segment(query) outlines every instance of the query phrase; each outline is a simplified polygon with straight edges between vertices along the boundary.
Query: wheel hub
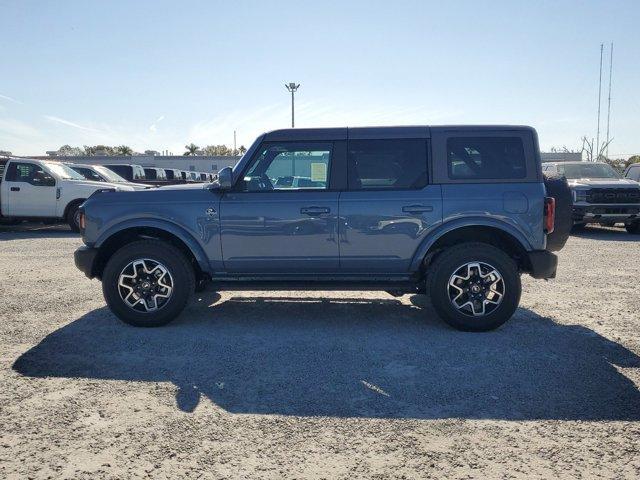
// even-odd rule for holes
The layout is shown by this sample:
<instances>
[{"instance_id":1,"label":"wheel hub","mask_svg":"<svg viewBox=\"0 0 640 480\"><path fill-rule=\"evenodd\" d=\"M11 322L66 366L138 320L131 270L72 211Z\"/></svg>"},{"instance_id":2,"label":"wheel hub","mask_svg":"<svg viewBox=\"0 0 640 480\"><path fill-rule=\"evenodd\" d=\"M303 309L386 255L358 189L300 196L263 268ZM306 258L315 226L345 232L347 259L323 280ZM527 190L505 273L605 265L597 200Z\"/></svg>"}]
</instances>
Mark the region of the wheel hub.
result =
<instances>
[{"instance_id":1,"label":"wheel hub","mask_svg":"<svg viewBox=\"0 0 640 480\"><path fill-rule=\"evenodd\" d=\"M168 269L161 263L155 260L145 258L132 261L122 270L118 280L118 290L121 298L128 307L141 312L156 311L166 305L173 292L174 284L172 277Z\"/></svg>"},{"instance_id":2,"label":"wheel hub","mask_svg":"<svg viewBox=\"0 0 640 480\"><path fill-rule=\"evenodd\" d=\"M451 303L457 310L466 315L475 316L484 316L494 311L501 303L505 293L505 285L501 274L495 267L483 262L474 261L466 263L457 268L451 276L447 288L447 292Z\"/></svg>"}]
</instances>

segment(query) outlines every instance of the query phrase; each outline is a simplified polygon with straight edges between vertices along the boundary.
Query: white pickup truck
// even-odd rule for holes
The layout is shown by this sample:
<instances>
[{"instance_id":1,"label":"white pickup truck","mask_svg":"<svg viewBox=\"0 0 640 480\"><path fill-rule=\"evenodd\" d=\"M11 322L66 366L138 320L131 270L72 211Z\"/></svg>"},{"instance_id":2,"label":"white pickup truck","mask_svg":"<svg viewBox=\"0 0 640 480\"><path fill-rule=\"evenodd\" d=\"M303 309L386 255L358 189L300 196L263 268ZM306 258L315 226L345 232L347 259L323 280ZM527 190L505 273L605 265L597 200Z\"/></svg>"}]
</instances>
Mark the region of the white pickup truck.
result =
<instances>
[{"instance_id":1,"label":"white pickup truck","mask_svg":"<svg viewBox=\"0 0 640 480\"><path fill-rule=\"evenodd\" d=\"M46 160L11 158L0 158L0 221L11 222L26 219L49 220L66 220L73 231L79 231L79 220L78 207L97 190L112 189L119 191L133 191L134 187L102 182L88 181L81 175L62 163Z\"/></svg>"}]
</instances>

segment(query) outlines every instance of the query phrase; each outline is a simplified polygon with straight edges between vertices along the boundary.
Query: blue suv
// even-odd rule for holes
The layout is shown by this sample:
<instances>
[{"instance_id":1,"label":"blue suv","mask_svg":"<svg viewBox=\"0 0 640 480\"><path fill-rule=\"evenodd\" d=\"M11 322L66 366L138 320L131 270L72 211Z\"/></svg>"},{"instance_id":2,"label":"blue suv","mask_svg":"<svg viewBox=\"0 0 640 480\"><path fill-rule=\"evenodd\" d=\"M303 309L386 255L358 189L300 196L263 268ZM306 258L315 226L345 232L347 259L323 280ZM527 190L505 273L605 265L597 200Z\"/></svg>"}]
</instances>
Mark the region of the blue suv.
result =
<instances>
[{"instance_id":1,"label":"blue suv","mask_svg":"<svg viewBox=\"0 0 640 480\"><path fill-rule=\"evenodd\" d=\"M394 127L299 129L276 130L260 136L235 167L221 170L216 181L208 184L177 185L139 192L98 192L81 206L81 231L85 245L75 252L75 264L90 278L101 278L106 302L119 319L136 326L162 326L178 316L194 291L211 281L216 290L380 290L394 294L429 294L437 313L454 328L476 331L494 329L511 317L518 305L521 293L520 273L543 279L555 277L557 257L549 251L554 223L555 203L543 178L536 132L531 127L503 126L430 127Z\"/></svg>"}]
</instances>

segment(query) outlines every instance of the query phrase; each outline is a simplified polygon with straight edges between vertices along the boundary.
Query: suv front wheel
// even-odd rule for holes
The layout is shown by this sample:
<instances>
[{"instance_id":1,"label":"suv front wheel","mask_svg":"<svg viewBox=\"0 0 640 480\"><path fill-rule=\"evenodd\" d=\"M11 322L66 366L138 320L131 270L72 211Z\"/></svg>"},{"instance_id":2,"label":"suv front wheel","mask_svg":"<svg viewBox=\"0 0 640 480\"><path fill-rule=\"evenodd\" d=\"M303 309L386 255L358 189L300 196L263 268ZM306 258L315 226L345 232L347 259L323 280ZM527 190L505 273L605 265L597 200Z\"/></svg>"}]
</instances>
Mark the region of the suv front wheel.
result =
<instances>
[{"instance_id":1,"label":"suv front wheel","mask_svg":"<svg viewBox=\"0 0 640 480\"><path fill-rule=\"evenodd\" d=\"M193 267L182 251L167 242L156 240L139 240L126 245L116 251L106 264L102 278L103 294L108 305L114 314L124 322L139 327L152 327L165 325L178 316L185 307L195 287L195 277Z\"/></svg>"},{"instance_id":2,"label":"suv front wheel","mask_svg":"<svg viewBox=\"0 0 640 480\"><path fill-rule=\"evenodd\" d=\"M487 331L497 328L511 318L518 306L521 294L521 283L517 265L505 252L491 245L480 243L464 243L449 248L439 255L429 269L429 291L435 309L445 322L457 329L465 331Z\"/></svg>"}]
</instances>

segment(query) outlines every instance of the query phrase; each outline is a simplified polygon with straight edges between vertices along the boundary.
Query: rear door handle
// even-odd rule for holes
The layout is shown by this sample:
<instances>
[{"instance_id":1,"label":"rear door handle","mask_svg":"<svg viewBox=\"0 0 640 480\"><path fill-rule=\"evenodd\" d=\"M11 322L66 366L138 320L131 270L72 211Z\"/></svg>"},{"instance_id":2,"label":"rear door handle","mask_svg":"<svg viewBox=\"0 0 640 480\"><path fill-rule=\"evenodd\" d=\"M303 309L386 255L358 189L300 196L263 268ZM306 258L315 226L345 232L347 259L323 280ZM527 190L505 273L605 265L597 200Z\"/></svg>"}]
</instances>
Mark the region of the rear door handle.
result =
<instances>
[{"instance_id":1,"label":"rear door handle","mask_svg":"<svg viewBox=\"0 0 640 480\"><path fill-rule=\"evenodd\" d=\"M316 215L326 214L330 213L330 208L326 207L320 207L312 206L310 207L304 207L300 209L300 213L313 216Z\"/></svg>"},{"instance_id":2,"label":"rear door handle","mask_svg":"<svg viewBox=\"0 0 640 480\"><path fill-rule=\"evenodd\" d=\"M424 205L409 205L411 206L406 206L402 207L402 211L406 213L418 214L419 213L431 212L433 211L433 207L432 206Z\"/></svg>"},{"instance_id":3,"label":"rear door handle","mask_svg":"<svg viewBox=\"0 0 640 480\"><path fill-rule=\"evenodd\" d=\"M10 190L16 192L20 191L20 187L11 187Z\"/></svg>"}]
</instances>

